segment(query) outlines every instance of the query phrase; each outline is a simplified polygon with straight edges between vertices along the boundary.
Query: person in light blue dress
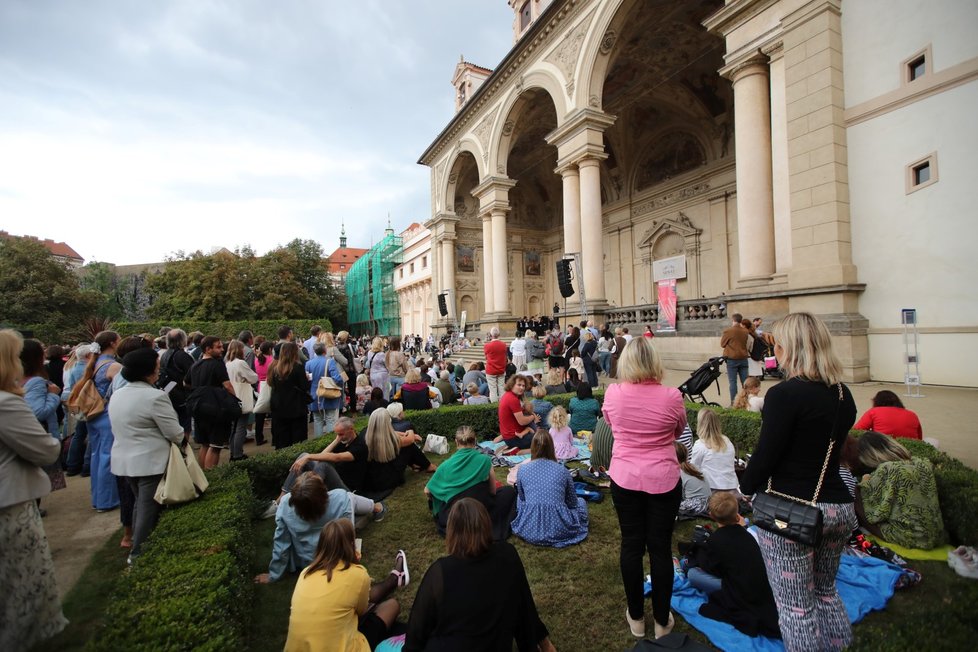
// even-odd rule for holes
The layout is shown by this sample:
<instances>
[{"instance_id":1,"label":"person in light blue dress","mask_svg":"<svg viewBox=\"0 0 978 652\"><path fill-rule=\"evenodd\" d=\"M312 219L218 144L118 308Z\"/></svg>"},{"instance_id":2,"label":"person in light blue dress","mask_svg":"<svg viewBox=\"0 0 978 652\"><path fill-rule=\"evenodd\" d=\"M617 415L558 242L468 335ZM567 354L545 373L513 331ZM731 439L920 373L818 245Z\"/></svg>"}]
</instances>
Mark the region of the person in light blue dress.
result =
<instances>
[{"instance_id":1,"label":"person in light blue dress","mask_svg":"<svg viewBox=\"0 0 978 652\"><path fill-rule=\"evenodd\" d=\"M113 510L121 504L116 479L110 470L111 450L114 440L107 405L111 397L112 381L122 368L116 359L116 349L120 342L120 336L115 331L103 331L98 334L93 345L93 354L79 383L93 377L96 389L106 403L106 409L95 417L88 420L89 444L91 451L91 495L93 508L99 511Z\"/></svg>"},{"instance_id":2,"label":"person in light blue dress","mask_svg":"<svg viewBox=\"0 0 978 652\"><path fill-rule=\"evenodd\" d=\"M531 460L521 465L516 479L517 499L517 515L512 524L512 532L528 543L536 545L563 548L580 542L587 537L589 523L587 506L584 500L576 495L572 479L567 469L556 461L553 441L548 431L541 429L534 435L531 445Z\"/></svg>"}]
</instances>

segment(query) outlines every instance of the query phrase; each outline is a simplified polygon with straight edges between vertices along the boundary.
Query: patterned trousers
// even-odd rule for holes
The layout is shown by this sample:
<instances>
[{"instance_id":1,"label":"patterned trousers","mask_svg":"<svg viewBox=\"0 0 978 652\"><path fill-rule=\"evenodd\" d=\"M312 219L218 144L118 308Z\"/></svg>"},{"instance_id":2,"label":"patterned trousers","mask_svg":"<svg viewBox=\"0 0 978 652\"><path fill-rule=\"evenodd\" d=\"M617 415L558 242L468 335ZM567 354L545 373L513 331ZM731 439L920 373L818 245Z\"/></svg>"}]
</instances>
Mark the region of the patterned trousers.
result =
<instances>
[{"instance_id":1,"label":"patterned trousers","mask_svg":"<svg viewBox=\"0 0 978 652\"><path fill-rule=\"evenodd\" d=\"M760 529L759 542L769 581L778 607L779 623L787 652L804 651L840 650L852 643L852 631L845 607L837 592L836 577L843 548L857 523L854 507L851 503L845 504L818 503L823 515L823 535L819 545L813 548Z\"/></svg>"}]
</instances>

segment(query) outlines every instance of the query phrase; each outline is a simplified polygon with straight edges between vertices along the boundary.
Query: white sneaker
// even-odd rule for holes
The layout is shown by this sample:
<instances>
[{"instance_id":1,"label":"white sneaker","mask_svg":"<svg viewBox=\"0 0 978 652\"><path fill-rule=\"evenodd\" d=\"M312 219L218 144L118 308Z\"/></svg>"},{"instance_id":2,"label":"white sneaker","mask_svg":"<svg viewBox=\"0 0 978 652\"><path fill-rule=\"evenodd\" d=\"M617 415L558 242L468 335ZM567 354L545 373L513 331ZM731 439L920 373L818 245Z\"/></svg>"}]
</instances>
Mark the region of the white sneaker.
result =
<instances>
[{"instance_id":1,"label":"white sneaker","mask_svg":"<svg viewBox=\"0 0 978 652\"><path fill-rule=\"evenodd\" d=\"M262 514L260 518L265 519L272 518L276 515L278 506L277 501L271 501Z\"/></svg>"},{"instance_id":2,"label":"white sneaker","mask_svg":"<svg viewBox=\"0 0 978 652\"><path fill-rule=\"evenodd\" d=\"M973 548L964 546L960 546L956 549L948 552L948 564L957 574L963 577L974 579L978 579L978 552Z\"/></svg>"}]
</instances>

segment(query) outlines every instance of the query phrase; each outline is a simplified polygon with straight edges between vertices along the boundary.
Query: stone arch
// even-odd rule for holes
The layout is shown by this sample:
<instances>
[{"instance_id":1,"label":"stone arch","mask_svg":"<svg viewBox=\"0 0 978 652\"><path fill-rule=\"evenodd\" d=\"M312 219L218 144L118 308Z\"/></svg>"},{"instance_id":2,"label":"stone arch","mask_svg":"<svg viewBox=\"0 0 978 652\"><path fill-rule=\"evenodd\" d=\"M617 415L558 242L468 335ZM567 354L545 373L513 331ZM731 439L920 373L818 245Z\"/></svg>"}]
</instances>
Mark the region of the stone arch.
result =
<instances>
[{"instance_id":1,"label":"stone arch","mask_svg":"<svg viewBox=\"0 0 978 652\"><path fill-rule=\"evenodd\" d=\"M466 154L471 156L475 163L479 179L484 179L487 173L480 145L472 138L467 136L458 141L456 148L448 160L448 165L443 177L435 182L441 183L442 191L441 195L443 206L435 208L453 212L457 184L459 173L467 158Z\"/></svg>"},{"instance_id":2,"label":"stone arch","mask_svg":"<svg viewBox=\"0 0 978 652\"><path fill-rule=\"evenodd\" d=\"M618 35L627 17L628 11L619 11L626 0L613 0L603 4L594 19L582 53L579 79L586 82L577 85L574 101L575 106L586 106L598 110L602 110L603 87L610 63L612 50Z\"/></svg>"},{"instance_id":3,"label":"stone arch","mask_svg":"<svg viewBox=\"0 0 978 652\"><path fill-rule=\"evenodd\" d=\"M536 295L531 295L528 299L528 315L538 315L542 314L542 302L540 298Z\"/></svg>"},{"instance_id":4,"label":"stone arch","mask_svg":"<svg viewBox=\"0 0 978 652\"><path fill-rule=\"evenodd\" d=\"M491 148L490 167L499 176L508 176L508 158L512 146L516 123L529 106L533 95L530 91L539 90L546 94L551 101L554 108L558 127L562 124L568 110L563 89L557 79L550 71L537 69L523 76L522 80L511 92L501 106L496 126L493 131L494 144Z\"/></svg>"},{"instance_id":5,"label":"stone arch","mask_svg":"<svg viewBox=\"0 0 978 652\"><path fill-rule=\"evenodd\" d=\"M476 308L477 304L471 295L467 294L461 296L460 301L460 308L459 317L462 311L466 312L467 321L470 322L477 318Z\"/></svg>"}]
</instances>

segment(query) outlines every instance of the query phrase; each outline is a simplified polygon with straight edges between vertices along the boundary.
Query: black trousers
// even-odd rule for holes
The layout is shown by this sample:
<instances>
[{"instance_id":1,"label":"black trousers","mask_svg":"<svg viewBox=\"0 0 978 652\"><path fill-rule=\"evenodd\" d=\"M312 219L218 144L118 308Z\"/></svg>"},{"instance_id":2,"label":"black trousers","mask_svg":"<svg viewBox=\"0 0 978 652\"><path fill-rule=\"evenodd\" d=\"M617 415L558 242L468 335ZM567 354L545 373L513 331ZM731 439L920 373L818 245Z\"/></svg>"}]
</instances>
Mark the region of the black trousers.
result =
<instances>
[{"instance_id":1,"label":"black trousers","mask_svg":"<svg viewBox=\"0 0 978 652\"><path fill-rule=\"evenodd\" d=\"M272 444L275 449L287 447L306 440L308 435L308 416L304 414L300 417L285 417L273 415L271 430L272 432Z\"/></svg>"},{"instance_id":2,"label":"black trousers","mask_svg":"<svg viewBox=\"0 0 978 652\"><path fill-rule=\"evenodd\" d=\"M125 478L134 499L133 520L133 544L130 555L134 558L141 553L141 546L157 524L162 508L154 499L155 493L162 478L162 474L146 476Z\"/></svg>"},{"instance_id":3,"label":"black trousers","mask_svg":"<svg viewBox=\"0 0 978 652\"><path fill-rule=\"evenodd\" d=\"M282 492L291 492L294 483L298 476L309 471L313 471L322 478L326 487L327 491L338 488L350 490L343 482L333 465L328 462L322 462L309 460L303 465L298 473L290 471L282 487Z\"/></svg>"},{"instance_id":4,"label":"black trousers","mask_svg":"<svg viewBox=\"0 0 978 652\"><path fill-rule=\"evenodd\" d=\"M673 569L671 551L671 539L682 496L681 480L671 491L660 494L653 494L621 488L612 481L611 492L621 531L620 569L630 617L637 620L644 619L643 562L644 553L649 552L652 587L652 610L655 621L663 626L667 625L672 591Z\"/></svg>"}]
</instances>

